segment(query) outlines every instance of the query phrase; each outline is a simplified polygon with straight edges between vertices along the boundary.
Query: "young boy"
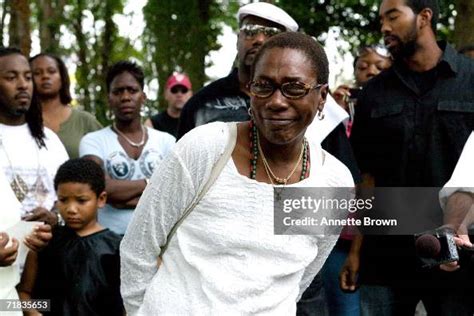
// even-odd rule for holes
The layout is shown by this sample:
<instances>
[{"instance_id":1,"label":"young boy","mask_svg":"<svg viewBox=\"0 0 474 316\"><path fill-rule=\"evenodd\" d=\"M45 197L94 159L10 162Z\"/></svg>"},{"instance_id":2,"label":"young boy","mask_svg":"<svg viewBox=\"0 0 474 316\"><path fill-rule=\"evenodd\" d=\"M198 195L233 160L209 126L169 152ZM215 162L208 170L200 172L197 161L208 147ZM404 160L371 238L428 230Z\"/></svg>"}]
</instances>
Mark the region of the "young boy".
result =
<instances>
[{"instance_id":1,"label":"young boy","mask_svg":"<svg viewBox=\"0 0 474 316\"><path fill-rule=\"evenodd\" d=\"M54 182L55 189L58 197L57 206L66 225L56 227L53 231L53 238L45 249L38 253L29 252L19 289L21 299L50 299L51 312L43 314L56 315L123 315L123 305L120 293L120 267L119 246L121 237L107 229L103 228L97 221L97 210L106 204L105 180L104 173L101 167L92 161L83 159L73 159L66 162L58 169Z\"/></svg>"}]
</instances>

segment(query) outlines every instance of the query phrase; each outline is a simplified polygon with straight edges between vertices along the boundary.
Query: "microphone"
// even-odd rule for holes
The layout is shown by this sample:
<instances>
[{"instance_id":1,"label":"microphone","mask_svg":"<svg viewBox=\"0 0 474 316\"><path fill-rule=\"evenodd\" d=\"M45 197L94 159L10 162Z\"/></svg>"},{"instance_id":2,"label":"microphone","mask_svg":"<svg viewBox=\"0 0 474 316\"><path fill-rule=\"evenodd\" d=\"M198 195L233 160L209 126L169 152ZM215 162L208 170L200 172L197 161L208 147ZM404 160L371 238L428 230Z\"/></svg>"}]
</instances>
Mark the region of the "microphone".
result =
<instances>
[{"instance_id":1,"label":"microphone","mask_svg":"<svg viewBox=\"0 0 474 316\"><path fill-rule=\"evenodd\" d=\"M416 252L418 256L425 258L430 258L434 259L434 258L438 257L441 251L441 244L439 240L434 236L430 234L424 234L422 235L416 239L415 244Z\"/></svg>"},{"instance_id":2,"label":"microphone","mask_svg":"<svg viewBox=\"0 0 474 316\"><path fill-rule=\"evenodd\" d=\"M442 264L459 260L459 254L454 239L453 231L443 228L424 232L415 236L415 248L417 256L420 260L423 267L431 268Z\"/></svg>"}]
</instances>

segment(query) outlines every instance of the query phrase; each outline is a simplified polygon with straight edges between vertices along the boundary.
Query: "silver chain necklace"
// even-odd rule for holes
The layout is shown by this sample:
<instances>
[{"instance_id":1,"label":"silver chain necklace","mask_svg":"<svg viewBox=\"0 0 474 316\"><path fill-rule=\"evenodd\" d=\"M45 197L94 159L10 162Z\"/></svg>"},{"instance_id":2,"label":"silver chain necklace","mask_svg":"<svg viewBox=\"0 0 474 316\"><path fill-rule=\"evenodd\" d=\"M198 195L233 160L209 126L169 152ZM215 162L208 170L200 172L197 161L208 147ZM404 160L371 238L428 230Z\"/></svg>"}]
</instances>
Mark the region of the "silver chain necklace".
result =
<instances>
[{"instance_id":1,"label":"silver chain necklace","mask_svg":"<svg viewBox=\"0 0 474 316\"><path fill-rule=\"evenodd\" d=\"M131 140L126 136L117 128L115 123L113 123L113 127L115 131L127 141L127 143L134 147L138 148L144 145L145 143L146 133L143 123L141 126L142 134L142 138L140 142L136 143Z\"/></svg>"}]
</instances>

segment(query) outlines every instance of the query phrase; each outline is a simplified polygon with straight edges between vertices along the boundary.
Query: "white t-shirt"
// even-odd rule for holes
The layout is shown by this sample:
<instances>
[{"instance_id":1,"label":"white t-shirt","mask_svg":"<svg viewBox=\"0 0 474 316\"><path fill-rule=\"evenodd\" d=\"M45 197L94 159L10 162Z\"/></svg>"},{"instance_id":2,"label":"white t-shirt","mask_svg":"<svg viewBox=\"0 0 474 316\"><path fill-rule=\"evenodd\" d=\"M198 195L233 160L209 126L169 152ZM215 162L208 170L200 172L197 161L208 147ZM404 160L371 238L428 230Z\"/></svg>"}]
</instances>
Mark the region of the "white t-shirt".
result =
<instances>
[{"instance_id":1,"label":"white t-shirt","mask_svg":"<svg viewBox=\"0 0 474 316\"><path fill-rule=\"evenodd\" d=\"M136 180L150 178L156 168L157 164L163 160L174 145L175 141L174 137L167 133L148 128L148 139L139 158L135 160L129 157L121 145L118 140L118 136L109 126L98 131L89 133L82 138L80 143L79 150L80 157L91 155L100 158L104 163L103 168L110 178L118 180ZM134 209L117 209L108 204L99 212L99 222L104 226L119 234L124 234L133 214Z\"/></svg>"},{"instance_id":2,"label":"white t-shirt","mask_svg":"<svg viewBox=\"0 0 474 316\"><path fill-rule=\"evenodd\" d=\"M69 158L67 153L63 145L55 133L48 128L44 128L45 137L44 141L46 146L39 149L37 144L30 132L29 127L25 124L18 126L12 126L0 124L0 165L9 183L13 182L16 174L19 176L27 186L27 190L20 189L21 192L27 194L22 202L21 216L24 216L35 208L40 206L49 210L53 207L56 197L54 186L54 178L58 168L63 163Z\"/></svg>"}]
</instances>

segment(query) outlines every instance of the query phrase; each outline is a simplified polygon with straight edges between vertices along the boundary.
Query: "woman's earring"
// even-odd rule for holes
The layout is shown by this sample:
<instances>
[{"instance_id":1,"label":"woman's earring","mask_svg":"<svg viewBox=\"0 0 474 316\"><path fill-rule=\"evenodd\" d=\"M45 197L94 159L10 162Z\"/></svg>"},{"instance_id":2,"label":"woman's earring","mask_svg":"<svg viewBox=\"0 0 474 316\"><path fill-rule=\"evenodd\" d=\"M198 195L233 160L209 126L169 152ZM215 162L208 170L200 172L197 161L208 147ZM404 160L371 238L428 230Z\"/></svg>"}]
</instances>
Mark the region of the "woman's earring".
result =
<instances>
[{"instance_id":1,"label":"woman's earring","mask_svg":"<svg viewBox=\"0 0 474 316\"><path fill-rule=\"evenodd\" d=\"M323 120L325 116L325 115L322 110L318 110L317 113L317 117L319 120Z\"/></svg>"},{"instance_id":2,"label":"woman's earring","mask_svg":"<svg viewBox=\"0 0 474 316\"><path fill-rule=\"evenodd\" d=\"M251 119L253 119L253 114L252 109L250 106L248 109L248 114Z\"/></svg>"}]
</instances>

